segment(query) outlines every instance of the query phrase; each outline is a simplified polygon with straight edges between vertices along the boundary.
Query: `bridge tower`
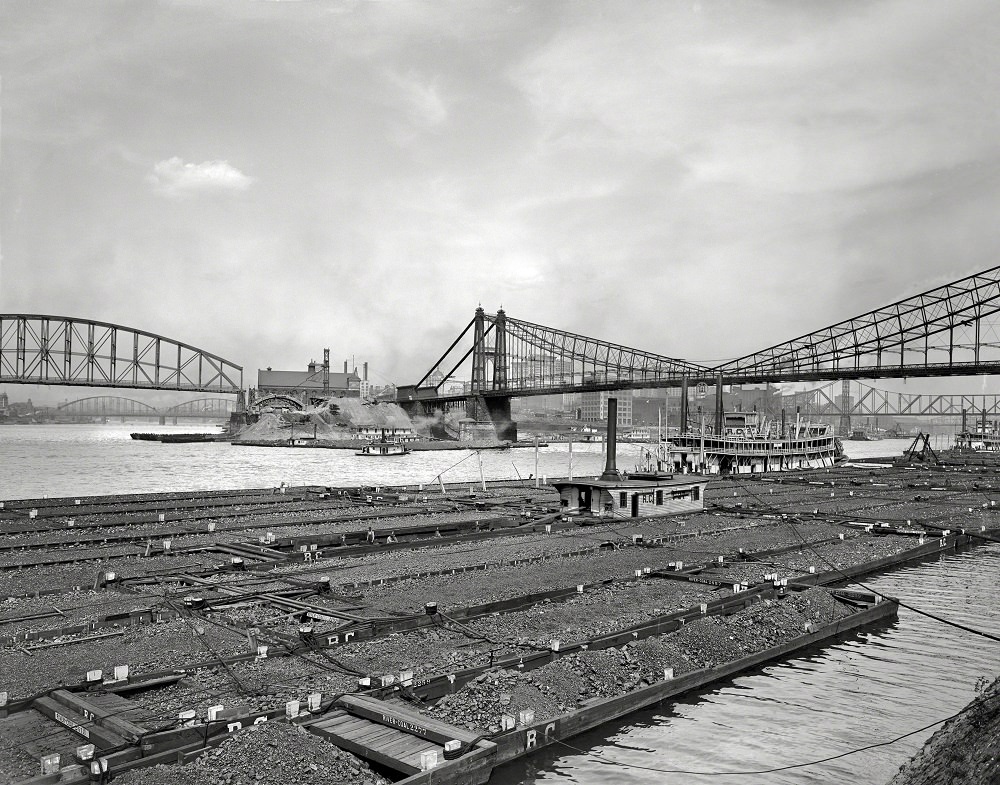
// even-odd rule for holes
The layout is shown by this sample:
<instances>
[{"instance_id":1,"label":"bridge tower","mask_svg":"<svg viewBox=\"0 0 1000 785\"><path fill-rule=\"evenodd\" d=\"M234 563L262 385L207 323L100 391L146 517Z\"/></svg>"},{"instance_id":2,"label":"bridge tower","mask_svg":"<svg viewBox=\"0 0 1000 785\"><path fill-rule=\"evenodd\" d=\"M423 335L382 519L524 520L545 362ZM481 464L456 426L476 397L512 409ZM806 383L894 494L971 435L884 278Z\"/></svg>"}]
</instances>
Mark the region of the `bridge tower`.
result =
<instances>
[{"instance_id":1,"label":"bridge tower","mask_svg":"<svg viewBox=\"0 0 1000 785\"><path fill-rule=\"evenodd\" d=\"M506 316L501 308L487 331L484 311L481 306L477 309L473 322L474 336L473 336L471 393L466 399L466 416L480 424L492 424L498 440L517 441L516 423L511 422L511 398L507 396L494 396L486 397L482 394L487 391L494 392L507 389L507 347ZM487 381L487 361L490 356L493 362L491 385ZM493 350L489 351L487 344L487 332L493 332Z\"/></svg>"},{"instance_id":2,"label":"bridge tower","mask_svg":"<svg viewBox=\"0 0 1000 785\"><path fill-rule=\"evenodd\" d=\"M480 393L486 388L486 357L485 334L485 313L481 306L476 309L474 320L473 359L471 385L471 392L475 394Z\"/></svg>"},{"instance_id":3,"label":"bridge tower","mask_svg":"<svg viewBox=\"0 0 1000 785\"><path fill-rule=\"evenodd\" d=\"M502 308L497 313L494 325L495 338L494 345L493 390L503 390L507 388L507 369L508 361L506 337L506 315Z\"/></svg>"}]
</instances>

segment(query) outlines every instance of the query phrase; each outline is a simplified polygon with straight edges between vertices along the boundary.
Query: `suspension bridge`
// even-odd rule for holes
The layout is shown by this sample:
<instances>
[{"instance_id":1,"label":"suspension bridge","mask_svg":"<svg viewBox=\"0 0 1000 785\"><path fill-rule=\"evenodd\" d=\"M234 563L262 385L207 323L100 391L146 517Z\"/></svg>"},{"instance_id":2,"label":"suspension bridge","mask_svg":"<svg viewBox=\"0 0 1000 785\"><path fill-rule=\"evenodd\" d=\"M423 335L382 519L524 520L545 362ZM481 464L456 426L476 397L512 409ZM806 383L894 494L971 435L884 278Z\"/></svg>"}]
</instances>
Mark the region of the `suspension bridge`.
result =
<instances>
[{"instance_id":1,"label":"suspension bridge","mask_svg":"<svg viewBox=\"0 0 1000 785\"><path fill-rule=\"evenodd\" d=\"M407 409L428 411L462 401L472 419L489 421L510 434L510 398L565 393L681 387L682 422L687 421L688 384L712 384L720 391L725 384L800 382L993 374L1000 371L1000 267L994 267L716 366L703 365L516 319L502 311L489 315L480 307L461 333L416 384L398 387L397 401ZM961 400L916 396L917 400L896 399L896 409L917 414L944 408L953 412L962 406ZM865 407L888 414L889 398L871 392L860 401L860 415ZM723 395L716 395L716 420L721 420Z\"/></svg>"}]
</instances>

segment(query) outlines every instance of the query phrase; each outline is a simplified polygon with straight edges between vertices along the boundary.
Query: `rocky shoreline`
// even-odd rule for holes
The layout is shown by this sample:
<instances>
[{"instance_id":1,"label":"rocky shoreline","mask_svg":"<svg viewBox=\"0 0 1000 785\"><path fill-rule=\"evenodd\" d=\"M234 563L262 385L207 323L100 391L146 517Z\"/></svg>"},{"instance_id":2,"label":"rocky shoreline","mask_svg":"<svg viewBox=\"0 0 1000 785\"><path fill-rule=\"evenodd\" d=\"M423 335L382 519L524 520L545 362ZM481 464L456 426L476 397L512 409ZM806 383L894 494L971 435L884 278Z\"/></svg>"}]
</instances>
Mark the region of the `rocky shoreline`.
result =
<instances>
[{"instance_id":1,"label":"rocky shoreline","mask_svg":"<svg viewBox=\"0 0 1000 785\"><path fill-rule=\"evenodd\" d=\"M924 746L893 778L888 785L994 785L1000 781L1000 677L984 690L957 715L937 730Z\"/></svg>"}]
</instances>

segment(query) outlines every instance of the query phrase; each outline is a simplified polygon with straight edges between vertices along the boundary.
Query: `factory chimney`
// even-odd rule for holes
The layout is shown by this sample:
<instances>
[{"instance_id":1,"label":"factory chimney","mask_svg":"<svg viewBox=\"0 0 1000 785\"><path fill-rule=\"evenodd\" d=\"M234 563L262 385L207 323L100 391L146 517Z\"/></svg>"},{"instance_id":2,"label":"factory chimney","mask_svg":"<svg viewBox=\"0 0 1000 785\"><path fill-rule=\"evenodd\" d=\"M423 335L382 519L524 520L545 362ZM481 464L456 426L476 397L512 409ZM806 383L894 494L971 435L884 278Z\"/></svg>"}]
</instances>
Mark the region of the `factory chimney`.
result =
<instances>
[{"instance_id":1,"label":"factory chimney","mask_svg":"<svg viewBox=\"0 0 1000 785\"><path fill-rule=\"evenodd\" d=\"M607 401L607 412L606 465L600 480L615 481L623 479L616 467L617 425L617 398L609 397Z\"/></svg>"},{"instance_id":2,"label":"factory chimney","mask_svg":"<svg viewBox=\"0 0 1000 785\"><path fill-rule=\"evenodd\" d=\"M330 349L325 347L323 354L323 387L324 391L330 391Z\"/></svg>"}]
</instances>

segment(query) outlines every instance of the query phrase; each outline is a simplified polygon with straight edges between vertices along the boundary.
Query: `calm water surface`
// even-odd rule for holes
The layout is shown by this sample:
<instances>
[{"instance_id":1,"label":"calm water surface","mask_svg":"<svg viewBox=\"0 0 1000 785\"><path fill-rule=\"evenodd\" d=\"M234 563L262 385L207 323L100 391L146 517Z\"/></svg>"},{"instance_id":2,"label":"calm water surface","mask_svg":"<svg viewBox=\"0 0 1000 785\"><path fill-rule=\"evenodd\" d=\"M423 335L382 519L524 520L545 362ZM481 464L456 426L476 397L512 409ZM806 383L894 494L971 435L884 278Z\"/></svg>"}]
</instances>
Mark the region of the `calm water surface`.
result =
<instances>
[{"instance_id":1,"label":"calm water surface","mask_svg":"<svg viewBox=\"0 0 1000 785\"><path fill-rule=\"evenodd\" d=\"M278 448L234 446L227 443L165 444L130 439L131 431L166 433L219 432L218 427L162 426L146 423L100 425L0 425L0 499L170 491L174 490L277 487L280 483L355 486L361 484L434 483L440 473L446 482L477 482L480 478L479 456L471 450L420 452L396 458L377 459L357 457L352 450ZM488 479L526 479L531 476L566 476L569 469L569 452L566 443L539 448L537 473L534 448L482 451L482 474ZM599 473L604 468L601 444L578 444L573 445L573 470L575 475ZM638 445L619 445L619 467L631 468L638 458Z\"/></svg>"},{"instance_id":2,"label":"calm water surface","mask_svg":"<svg viewBox=\"0 0 1000 785\"><path fill-rule=\"evenodd\" d=\"M662 771L737 772L774 768L820 759L906 733L956 712L973 697L977 678L994 678L1000 665L1000 646L901 609L898 620L851 636L832 646L733 679L720 687L628 717L628 721L569 740L579 751L559 745L497 771L490 785L568 782L586 785L613 783L884 783L933 731L926 731L894 745L807 767L766 774L700 775ZM479 457L472 451L417 453L400 459L372 460L355 457L351 451L236 447L226 444L165 445L131 440L130 431L193 432L199 427L135 424L0 426L0 499L218 488L271 487L285 483L336 485L431 482L442 472L446 481L476 482L480 476ZM928 610L1000 635L996 577L1000 571L1000 546L991 545L874 577L870 584ZM487 479L525 479L536 472L534 449L482 452L482 470ZM911 439L844 443L848 456L857 459L902 453ZM570 464L567 445L540 448L537 475L566 476ZM604 467L600 445L575 444L573 452L574 475L595 474ZM628 468L636 461L638 446L619 445L619 466Z\"/></svg>"},{"instance_id":3,"label":"calm water surface","mask_svg":"<svg viewBox=\"0 0 1000 785\"><path fill-rule=\"evenodd\" d=\"M480 479L479 456L472 450L421 452L398 458L379 460L358 458L352 450L298 449L233 446L227 443L169 444L131 440L131 431L166 433L219 432L218 427L190 425L166 426L136 422L99 425L0 425L0 499L205 489L277 487L280 483L343 486L364 484L433 483L442 472L445 482L474 482ZM570 466L569 447L564 443L539 448L537 473L534 448L482 451L482 474L488 479L526 479L530 476L567 476ZM573 444L572 468L576 476L600 473L604 464L601 444ZM859 458L901 454L911 439L844 443L849 457ZM619 468L629 469L637 462L640 446L621 443L618 448Z\"/></svg>"},{"instance_id":4,"label":"calm water surface","mask_svg":"<svg viewBox=\"0 0 1000 785\"><path fill-rule=\"evenodd\" d=\"M584 784L711 783L726 785L749 783L850 783L884 785L933 732L933 728L895 744L817 765L766 774L718 776L666 773L662 770L726 772L758 771L817 760L902 735L955 713L972 699L979 677L995 678L1000 667L1000 644L956 630L902 608L897 621L853 634L835 645L734 678L722 686L630 716L626 722L568 740L579 752L557 745L525 761L507 765L496 772L489 785L568 782ZM897 570L866 582L915 606L996 634L1000 634L996 578L1000 569L1000 545L991 545ZM604 760L661 770L655 771L608 765Z\"/></svg>"}]
</instances>

